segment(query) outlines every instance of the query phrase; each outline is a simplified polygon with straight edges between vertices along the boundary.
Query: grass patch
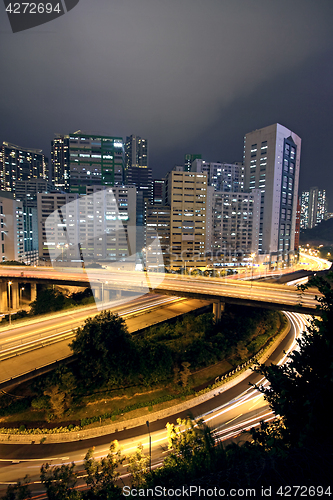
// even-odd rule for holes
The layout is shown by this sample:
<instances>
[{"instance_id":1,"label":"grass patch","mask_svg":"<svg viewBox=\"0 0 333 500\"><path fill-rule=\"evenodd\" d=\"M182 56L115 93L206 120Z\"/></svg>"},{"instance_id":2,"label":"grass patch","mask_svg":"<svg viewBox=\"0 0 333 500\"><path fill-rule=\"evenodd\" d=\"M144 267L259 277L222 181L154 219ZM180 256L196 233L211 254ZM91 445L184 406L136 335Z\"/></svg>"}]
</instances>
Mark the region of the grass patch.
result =
<instances>
[{"instance_id":1,"label":"grass patch","mask_svg":"<svg viewBox=\"0 0 333 500\"><path fill-rule=\"evenodd\" d=\"M233 365L226 360L223 360L213 365L206 367L195 372L191 374L190 381L191 385L193 388L209 382L213 379L224 374L233 369Z\"/></svg>"}]
</instances>

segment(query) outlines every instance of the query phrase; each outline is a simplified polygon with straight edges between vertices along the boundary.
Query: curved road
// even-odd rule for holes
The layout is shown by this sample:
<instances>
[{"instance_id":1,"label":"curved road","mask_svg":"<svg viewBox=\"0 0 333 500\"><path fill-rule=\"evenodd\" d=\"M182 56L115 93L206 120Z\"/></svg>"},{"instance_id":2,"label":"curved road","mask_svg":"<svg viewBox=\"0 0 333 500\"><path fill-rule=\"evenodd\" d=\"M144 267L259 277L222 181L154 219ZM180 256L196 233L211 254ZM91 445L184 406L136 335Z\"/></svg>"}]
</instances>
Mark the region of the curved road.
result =
<instances>
[{"instance_id":1,"label":"curved road","mask_svg":"<svg viewBox=\"0 0 333 500\"><path fill-rule=\"evenodd\" d=\"M60 444L27 445L13 444L0 444L0 454L2 465L0 469L0 476L1 492L5 491L7 483L14 482L28 474L35 483L34 490L42 492L38 479L40 466L47 461L53 465L75 461L81 469L83 458L88 448L95 446L94 456L98 458L106 454L112 440L117 439L121 444L124 454L133 453L139 443L143 443L145 452L148 453L148 440L146 425L135 428L117 432L111 435L75 442ZM253 384L265 383L261 375L253 373L232 388L222 392L217 396L193 408L191 412L195 418L203 418L215 431L216 439L228 439L243 430L257 424L260 420L274 418L261 394L248 385ZM168 418L150 423L150 430L152 438L152 466L157 466L162 460L166 450L166 435L165 426L167 422L175 422L177 417L184 418L189 412L185 411ZM295 348L295 339L304 329L308 318L296 313L286 313L291 325L289 333L282 343L277 348L267 362L282 363L286 357L284 352ZM126 477L126 463L123 470Z\"/></svg>"}]
</instances>

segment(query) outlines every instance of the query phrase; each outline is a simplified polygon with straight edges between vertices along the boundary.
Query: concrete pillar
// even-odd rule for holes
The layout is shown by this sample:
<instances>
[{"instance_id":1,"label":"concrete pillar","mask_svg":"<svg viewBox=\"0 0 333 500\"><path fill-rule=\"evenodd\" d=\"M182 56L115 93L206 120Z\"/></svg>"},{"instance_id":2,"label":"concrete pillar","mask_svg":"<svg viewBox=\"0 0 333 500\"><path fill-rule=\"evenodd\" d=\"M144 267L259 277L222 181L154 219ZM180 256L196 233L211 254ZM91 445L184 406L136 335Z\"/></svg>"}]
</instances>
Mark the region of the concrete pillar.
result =
<instances>
[{"instance_id":1,"label":"concrete pillar","mask_svg":"<svg viewBox=\"0 0 333 500\"><path fill-rule=\"evenodd\" d=\"M95 300L100 300L102 296L101 288L98 287L93 289L93 293L95 298Z\"/></svg>"},{"instance_id":2,"label":"concrete pillar","mask_svg":"<svg viewBox=\"0 0 333 500\"><path fill-rule=\"evenodd\" d=\"M121 289L117 290L116 291L116 298L119 299L120 299L122 295L121 290Z\"/></svg>"},{"instance_id":3,"label":"concrete pillar","mask_svg":"<svg viewBox=\"0 0 333 500\"><path fill-rule=\"evenodd\" d=\"M3 313L8 311L8 300L7 289L8 287L7 282L0 282L0 312Z\"/></svg>"},{"instance_id":4,"label":"concrete pillar","mask_svg":"<svg viewBox=\"0 0 333 500\"><path fill-rule=\"evenodd\" d=\"M224 312L225 305L223 302L219 301L213 303L213 309L214 319L216 323L219 323L221 319L221 314L223 310Z\"/></svg>"},{"instance_id":5,"label":"concrete pillar","mask_svg":"<svg viewBox=\"0 0 333 500\"><path fill-rule=\"evenodd\" d=\"M31 283L31 290L30 301L33 302L36 300L37 296L37 284L35 283Z\"/></svg>"},{"instance_id":6,"label":"concrete pillar","mask_svg":"<svg viewBox=\"0 0 333 500\"><path fill-rule=\"evenodd\" d=\"M112 290L108 289L105 289L104 287L103 299L105 302L109 302L111 300L112 296Z\"/></svg>"},{"instance_id":7,"label":"concrete pillar","mask_svg":"<svg viewBox=\"0 0 333 500\"><path fill-rule=\"evenodd\" d=\"M19 291L18 282L13 282L11 286L11 309L13 309L15 311L19 309Z\"/></svg>"}]
</instances>

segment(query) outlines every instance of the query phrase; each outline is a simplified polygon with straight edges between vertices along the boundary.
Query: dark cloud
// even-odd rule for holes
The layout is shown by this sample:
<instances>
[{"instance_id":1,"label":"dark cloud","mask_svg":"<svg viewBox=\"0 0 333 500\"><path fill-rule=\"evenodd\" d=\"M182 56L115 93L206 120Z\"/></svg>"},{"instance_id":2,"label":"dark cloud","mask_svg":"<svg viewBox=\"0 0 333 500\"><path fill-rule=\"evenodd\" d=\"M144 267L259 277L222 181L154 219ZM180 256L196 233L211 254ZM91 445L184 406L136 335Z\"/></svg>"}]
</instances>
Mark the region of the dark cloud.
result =
<instances>
[{"instance_id":1,"label":"dark cloud","mask_svg":"<svg viewBox=\"0 0 333 500\"><path fill-rule=\"evenodd\" d=\"M123 136L133 133L150 139L151 165L157 175L161 175L175 163L182 161L184 152L202 152L209 160L241 160L243 133L278 121L298 133L303 140L301 188L318 183L329 189L325 180L329 174L330 146L322 143L319 152L313 141L330 135L332 110L331 98L333 42L331 32L333 8L332 1L295 0L291 1L239 0L127 0L112 2L108 0L82 0L70 13L41 27L15 34L10 33L8 21L2 15L0 25L2 81L0 139L49 150L49 144L54 132L67 132L79 129L100 133Z\"/></svg>"}]
</instances>

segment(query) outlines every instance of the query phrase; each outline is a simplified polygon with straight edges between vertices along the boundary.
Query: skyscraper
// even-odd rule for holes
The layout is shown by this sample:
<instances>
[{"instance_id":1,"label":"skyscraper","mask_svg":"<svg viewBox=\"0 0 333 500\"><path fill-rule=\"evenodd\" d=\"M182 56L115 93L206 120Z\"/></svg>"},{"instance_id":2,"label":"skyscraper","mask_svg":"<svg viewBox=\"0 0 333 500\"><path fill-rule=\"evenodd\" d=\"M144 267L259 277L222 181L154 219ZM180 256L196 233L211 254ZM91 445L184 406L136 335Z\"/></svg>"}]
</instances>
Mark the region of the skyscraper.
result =
<instances>
[{"instance_id":1,"label":"skyscraper","mask_svg":"<svg viewBox=\"0 0 333 500\"><path fill-rule=\"evenodd\" d=\"M258 253L258 247L259 218L260 206L260 190L253 190L249 193L214 192L213 197L213 221L212 240L211 244L214 260L218 263L235 263L243 261L244 258L248 258L253 253Z\"/></svg>"},{"instance_id":2,"label":"skyscraper","mask_svg":"<svg viewBox=\"0 0 333 500\"><path fill-rule=\"evenodd\" d=\"M15 187L17 181L25 181L33 179L49 179L48 160L40 149L23 148L19 146L6 142L3 142L0 151L0 190L13 192L15 197Z\"/></svg>"},{"instance_id":3,"label":"skyscraper","mask_svg":"<svg viewBox=\"0 0 333 500\"><path fill-rule=\"evenodd\" d=\"M126 172L131 167L148 168L148 140L134 135L126 137L125 150L125 168Z\"/></svg>"},{"instance_id":4,"label":"skyscraper","mask_svg":"<svg viewBox=\"0 0 333 500\"><path fill-rule=\"evenodd\" d=\"M52 143L52 171L55 185L67 191L80 193L85 191L85 186L94 185L102 185L111 186L123 184L124 174L124 148L123 139L119 137L101 136L87 134L79 130L71 134L62 136L57 136Z\"/></svg>"},{"instance_id":5,"label":"skyscraper","mask_svg":"<svg viewBox=\"0 0 333 500\"><path fill-rule=\"evenodd\" d=\"M69 191L70 187L70 161L69 140L69 136L57 134L55 138L51 143L51 171L52 181L56 187L64 191Z\"/></svg>"},{"instance_id":6,"label":"skyscraper","mask_svg":"<svg viewBox=\"0 0 333 500\"><path fill-rule=\"evenodd\" d=\"M206 267L206 258L205 254L206 246L206 216L207 194L207 175L202 173L186 172L176 171L174 170L167 174L165 187L166 195L166 201L171 210L170 221L170 268L179 269L185 267Z\"/></svg>"},{"instance_id":7,"label":"skyscraper","mask_svg":"<svg viewBox=\"0 0 333 500\"><path fill-rule=\"evenodd\" d=\"M317 225L326 218L327 211L326 192L325 190L321 190L317 187L311 187L309 191L303 191L301 195L301 222L300 226L302 230L303 229L312 228Z\"/></svg>"},{"instance_id":8,"label":"skyscraper","mask_svg":"<svg viewBox=\"0 0 333 500\"><path fill-rule=\"evenodd\" d=\"M290 252L294 252L296 214L298 190L301 146L301 138L290 130L277 123L246 134L244 145L245 190L250 191L254 189L259 189L261 193L260 208L259 243L259 253L268 253L273 255L273 261L289 258Z\"/></svg>"}]
</instances>

